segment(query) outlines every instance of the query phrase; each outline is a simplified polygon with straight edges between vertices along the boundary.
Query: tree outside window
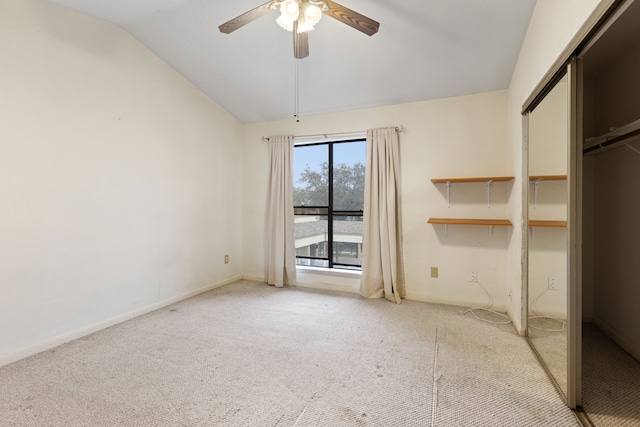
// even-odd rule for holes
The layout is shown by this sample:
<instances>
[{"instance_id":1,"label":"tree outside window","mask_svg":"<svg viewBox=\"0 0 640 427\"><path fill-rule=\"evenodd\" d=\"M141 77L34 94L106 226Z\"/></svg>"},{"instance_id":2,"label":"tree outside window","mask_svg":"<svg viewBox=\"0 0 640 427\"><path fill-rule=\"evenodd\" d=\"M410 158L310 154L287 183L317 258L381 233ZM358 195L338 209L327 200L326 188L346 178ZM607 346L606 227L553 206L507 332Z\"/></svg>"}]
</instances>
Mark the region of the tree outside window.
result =
<instances>
[{"instance_id":1,"label":"tree outside window","mask_svg":"<svg viewBox=\"0 0 640 427\"><path fill-rule=\"evenodd\" d=\"M361 269L362 252L362 212L364 200L365 140L331 142L296 146L294 150L294 194L295 218L294 229L297 261L298 265L334 268Z\"/></svg>"}]
</instances>

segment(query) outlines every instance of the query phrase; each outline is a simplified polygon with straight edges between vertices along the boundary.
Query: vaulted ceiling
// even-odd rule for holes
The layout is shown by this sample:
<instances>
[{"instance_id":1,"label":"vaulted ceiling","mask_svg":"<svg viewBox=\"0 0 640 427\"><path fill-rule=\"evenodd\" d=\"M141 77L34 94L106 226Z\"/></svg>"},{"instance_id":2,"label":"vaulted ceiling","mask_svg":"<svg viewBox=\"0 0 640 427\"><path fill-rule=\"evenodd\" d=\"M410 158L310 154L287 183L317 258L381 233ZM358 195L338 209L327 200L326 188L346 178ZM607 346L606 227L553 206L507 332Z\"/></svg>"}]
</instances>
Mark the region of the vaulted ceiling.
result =
<instances>
[{"instance_id":1,"label":"vaulted ceiling","mask_svg":"<svg viewBox=\"0 0 640 427\"><path fill-rule=\"evenodd\" d=\"M507 88L535 5L534 0L337 0L341 4L381 23L379 32L370 37L326 15L309 34L309 57L299 60L300 116L463 95ZM295 64L291 34L276 25L277 10L229 34L219 33L217 26L262 3L266 0L48 0L53 3L110 21L126 30L216 102L243 122L259 122L292 117L294 112Z\"/></svg>"}]
</instances>

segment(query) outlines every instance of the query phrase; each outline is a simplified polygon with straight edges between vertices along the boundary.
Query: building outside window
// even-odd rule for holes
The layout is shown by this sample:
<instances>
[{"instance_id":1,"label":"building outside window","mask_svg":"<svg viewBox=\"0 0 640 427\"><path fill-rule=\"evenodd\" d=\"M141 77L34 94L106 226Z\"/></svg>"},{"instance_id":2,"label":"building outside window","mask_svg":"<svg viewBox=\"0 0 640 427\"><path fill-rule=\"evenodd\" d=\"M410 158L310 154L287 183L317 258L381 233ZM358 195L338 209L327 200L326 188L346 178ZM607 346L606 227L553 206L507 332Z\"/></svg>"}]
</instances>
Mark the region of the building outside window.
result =
<instances>
[{"instance_id":1,"label":"building outside window","mask_svg":"<svg viewBox=\"0 0 640 427\"><path fill-rule=\"evenodd\" d=\"M361 270L362 250L364 188L366 144L364 139L337 141L298 145L294 147L294 228L297 265Z\"/></svg>"}]
</instances>

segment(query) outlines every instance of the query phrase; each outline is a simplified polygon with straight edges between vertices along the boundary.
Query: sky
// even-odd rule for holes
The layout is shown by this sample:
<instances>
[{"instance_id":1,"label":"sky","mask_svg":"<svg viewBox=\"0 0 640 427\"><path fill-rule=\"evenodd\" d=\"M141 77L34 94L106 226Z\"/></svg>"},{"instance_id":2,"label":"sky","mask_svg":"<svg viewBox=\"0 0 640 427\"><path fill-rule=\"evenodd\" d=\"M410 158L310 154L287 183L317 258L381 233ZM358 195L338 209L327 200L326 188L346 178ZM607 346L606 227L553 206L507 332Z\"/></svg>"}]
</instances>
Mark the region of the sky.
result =
<instances>
[{"instance_id":1,"label":"sky","mask_svg":"<svg viewBox=\"0 0 640 427\"><path fill-rule=\"evenodd\" d=\"M310 146L297 146L294 150L294 186L303 185L298 182L301 173L305 168L308 164L311 169L319 171L322 163L328 161L328 145L312 145ZM334 163L345 163L351 165L358 163L365 164L365 151L366 143L362 141L351 143L346 143L334 144Z\"/></svg>"}]
</instances>

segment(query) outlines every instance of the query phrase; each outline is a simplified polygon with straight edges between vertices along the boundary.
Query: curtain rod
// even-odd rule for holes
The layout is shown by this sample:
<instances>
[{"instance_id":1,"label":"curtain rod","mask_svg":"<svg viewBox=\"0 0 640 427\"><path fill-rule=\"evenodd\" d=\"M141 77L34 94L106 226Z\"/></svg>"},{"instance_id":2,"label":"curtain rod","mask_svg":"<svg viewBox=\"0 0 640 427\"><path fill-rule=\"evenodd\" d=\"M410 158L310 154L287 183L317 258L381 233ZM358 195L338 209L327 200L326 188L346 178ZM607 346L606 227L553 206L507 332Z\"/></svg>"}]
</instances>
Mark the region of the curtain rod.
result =
<instances>
[{"instance_id":1,"label":"curtain rod","mask_svg":"<svg viewBox=\"0 0 640 427\"><path fill-rule=\"evenodd\" d=\"M342 136L346 137L353 136L360 136L367 131L354 131L352 132L326 133L320 134L295 135L294 134L294 138L317 138L328 139L329 137ZM395 127L396 131L402 133L406 132L406 128L403 124ZM270 139L270 137L263 137L261 138L263 142L268 142Z\"/></svg>"}]
</instances>

